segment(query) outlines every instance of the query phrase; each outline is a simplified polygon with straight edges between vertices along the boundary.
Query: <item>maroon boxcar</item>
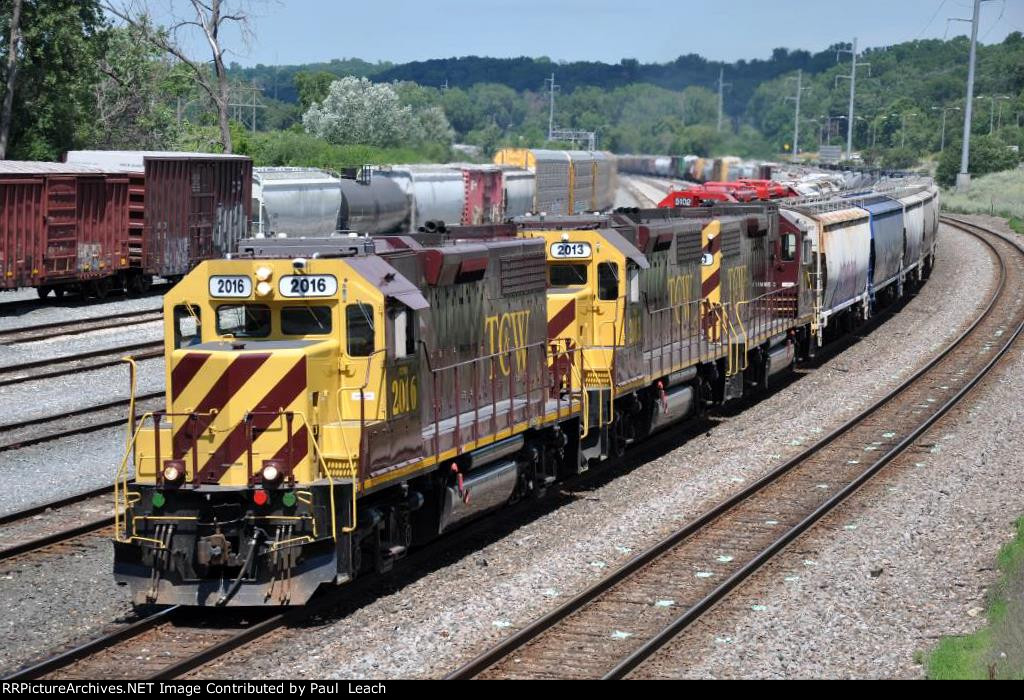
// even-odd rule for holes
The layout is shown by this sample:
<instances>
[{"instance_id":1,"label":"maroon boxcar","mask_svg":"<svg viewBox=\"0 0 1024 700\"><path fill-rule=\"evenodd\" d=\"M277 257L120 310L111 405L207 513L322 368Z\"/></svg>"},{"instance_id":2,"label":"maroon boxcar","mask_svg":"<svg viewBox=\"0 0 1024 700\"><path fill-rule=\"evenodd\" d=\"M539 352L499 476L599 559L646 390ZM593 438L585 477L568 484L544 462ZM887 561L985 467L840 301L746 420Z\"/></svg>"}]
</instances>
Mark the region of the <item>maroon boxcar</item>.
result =
<instances>
[{"instance_id":1,"label":"maroon boxcar","mask_svg":"<svg viewBox=\"0 0 1024 700\"><path fill-rule=\"evenodd\" d=\"M147 267L160 277L175 278L183 276L198 262L233 252L237 243L248 236L248 226L251 218L252 162L248 157L204 154L161 154L145 156L145 175L147 184L146 215Z\"/></svg>"},{"instance_id":2,"label":"maroon boxcar","mask_svg":"<svg viewBox=\"0 0 1024 700\"><path fill-rule=\"evenodd\" d=\"M222 256L233 251L238 241L247 237L251 215L252 163L250 158L236 155L182 152L140 151L72 151L65 156L68 162L102 169L108 172L130 172L145 178L144 218L145 268L148 274L173 279L180 278L201 260Z\"/></svg>"},{"instance_id":3,"label":"maroon boxcar","mask_svg":"<svg viewBox=\"0 0 1024 700\"><path fill-rule=\"evenodd\" d=\"M81 165L38 162L0 161L0 289L35 286L43 297L52 290L59 295L72 287L101 297L113 286L123 286L142 275L142 228L132 222L132 194L142 185L128 173L106 173L98 169Z\"/></svg>"}]
</instances>

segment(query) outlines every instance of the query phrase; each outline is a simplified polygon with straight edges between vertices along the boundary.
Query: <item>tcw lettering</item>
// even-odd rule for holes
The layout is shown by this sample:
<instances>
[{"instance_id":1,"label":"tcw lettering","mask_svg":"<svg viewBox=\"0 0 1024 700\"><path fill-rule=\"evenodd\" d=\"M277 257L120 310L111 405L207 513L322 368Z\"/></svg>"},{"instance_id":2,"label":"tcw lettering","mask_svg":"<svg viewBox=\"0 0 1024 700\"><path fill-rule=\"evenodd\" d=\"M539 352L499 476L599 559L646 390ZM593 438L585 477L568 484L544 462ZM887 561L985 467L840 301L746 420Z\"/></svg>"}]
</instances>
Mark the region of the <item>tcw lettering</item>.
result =
<instances>
[{"instance_id":1,"label":"tcw lettering","mask_svg":"<svg viewBox=\"0 0 1024 700\"><path fill-rule=\"evenodd\" d=\"M484 327L489 346L489 353L493 355L498 354L498 366L503 376L509 376L511 369L510 364L511 356L514 355L516 371L520 373L526 371L527 353L527 332L530 314L530 310L522 310L486 317ZM492 379L494 374L492 361Z\"/></svg>"}]
</instances>

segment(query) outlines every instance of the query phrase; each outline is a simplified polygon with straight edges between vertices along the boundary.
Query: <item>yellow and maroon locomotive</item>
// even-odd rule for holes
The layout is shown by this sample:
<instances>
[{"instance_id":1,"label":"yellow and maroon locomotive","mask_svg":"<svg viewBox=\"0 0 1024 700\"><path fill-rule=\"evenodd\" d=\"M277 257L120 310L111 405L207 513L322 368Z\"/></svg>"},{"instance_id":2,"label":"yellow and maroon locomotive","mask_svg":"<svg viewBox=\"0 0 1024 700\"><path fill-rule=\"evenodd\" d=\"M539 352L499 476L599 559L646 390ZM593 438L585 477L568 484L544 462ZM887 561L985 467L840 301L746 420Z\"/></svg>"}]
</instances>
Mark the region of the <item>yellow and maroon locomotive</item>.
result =
<instances>
[{"instance_id":1,"label":"yellow and maroon locomotive","mask_svg":"<svg viewBox=\"0 0 1024 700\"><path fill-rule=\"evenodd\" d=\"M447 232L443 245L401 236L372 238L343 234L310 239L255 239L242 243L233 258L202 263L165 297L167 410L145 416L134 433L135 482L120 476L115 575L132 589L134 602L204 605L302 604L321 583L341 583L367 570L385 571L417 541L431 538L473 515L539 489L557 477L557 467L578 442L578 429L566 432L565 420L579 414L572 387L556 386L550 367L564 365L547 339L545 250L541 241L521 239L509 225L458 243L458 230Z\"/></svg>"}]
</instances>

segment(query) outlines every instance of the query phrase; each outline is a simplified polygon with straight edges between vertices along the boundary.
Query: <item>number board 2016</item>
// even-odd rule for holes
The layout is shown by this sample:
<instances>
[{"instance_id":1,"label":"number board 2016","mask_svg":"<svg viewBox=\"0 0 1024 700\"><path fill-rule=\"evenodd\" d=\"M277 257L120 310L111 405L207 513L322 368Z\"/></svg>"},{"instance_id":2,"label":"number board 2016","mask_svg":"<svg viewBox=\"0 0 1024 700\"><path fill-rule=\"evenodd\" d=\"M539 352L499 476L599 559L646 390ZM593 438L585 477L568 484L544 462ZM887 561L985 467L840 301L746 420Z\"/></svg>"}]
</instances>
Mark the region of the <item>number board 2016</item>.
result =
<instances>
[{"instance_id":1,"label":"number board 2016","mask_svg":"<svg viewBox=\"0 0 1024 700\"><path fill-rule=\"evenodd\" d=\"M209 293L211 297L218 298L248 298L252 293L252 280L246 276L211 276L209 279Z\"/></svg>"},{"instance_id":2,"label":"number board 2016","mask_svg":"<svg viewBox=\"0 0 1024 700\"><path fill-rule=\"evenodd\" d=\"M585 259L591 257L591 245L587 242L558 242L551 245L551 257L561 259Z\"/></svg>"},{"instance_id":3,"label":"number board 2016","mask_svg":"<svg viewBox=\"0 0 1024 700\"><path fill-rule=\"evenodd\" d=\"M282 296L292 298L321 297L328 297L335 296L338 291L338 285L336 277L332 275L289 275L280 277L279 284L279 290Z\"/></svg>"}]
</instances>

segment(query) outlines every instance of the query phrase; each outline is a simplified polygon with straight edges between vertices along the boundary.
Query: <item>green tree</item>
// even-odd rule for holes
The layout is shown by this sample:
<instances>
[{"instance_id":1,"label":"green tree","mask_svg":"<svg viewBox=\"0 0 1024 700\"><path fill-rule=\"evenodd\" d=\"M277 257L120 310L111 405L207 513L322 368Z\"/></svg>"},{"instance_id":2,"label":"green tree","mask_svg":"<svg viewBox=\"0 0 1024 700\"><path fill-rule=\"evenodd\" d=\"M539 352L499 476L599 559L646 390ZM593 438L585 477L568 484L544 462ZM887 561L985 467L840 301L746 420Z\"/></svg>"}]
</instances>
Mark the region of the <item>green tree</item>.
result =
<instances>
[{"instance_id":1,"label":"green tree","mask_svg":"<svg viewBox=\"0 0 1024 700\"><path fill-rule=\"evenodd\" d=\"M90 147L102 149L130 149L159 150L168 148L176 140L178 128L174 109L169 102L184 91L175 67L162 59L162 53L146 42L133 29L120 27L109 30L105 37L105 50L98 63L100 77L93 87L95 102L94 118L89 123L85 139Z\"/></svg>"},{"instance_id":2,"label":"green tree","mask_svg":"<svg viewBox=\"0 0 1024 700\"><path fill-rule=\"evenodd\" d=\"M977 177L988 173L1006 170L1016 167L1020 161L1020 156L997 136L973 136L970 141L969 170L971 175ZM960 168L961 146L962 140L948 144L939 161L936 178L943 185L950 186L954 184Z\"/></svg>"},{"instance_id":3,"label":"green tree","mask_svg":"<svg viewBox=\"0 0 1024 700\"><path fill-rule=\"evenodd\" d=\"M307 111L312 105L323 101L329 93L331 83L338 79L338 76L326 71L311 72L301 71L294 74L293 80L295 87L298 92L299 103L303 112Z\"/></svg>"},{"instance_id":4,"label":"green tree","mask_svg":"<svg viewBox=\"0 0 1024 700\"><path fill-rule=\"evenodd\" d=\"M5 89L5 99L10 99L12 105L7 157L26 159L53 160L82 143L84 131L92 118L95 101L93 87L98 81L98 61L103 54L104 24L98 1L90 0L22 0L20 18L20 43L15 52L13 90ZM14 0L0 0L0 55L9 56ZM8 84L11 70L4 66L1 84Z\"/></svg>"}]
</instances>

